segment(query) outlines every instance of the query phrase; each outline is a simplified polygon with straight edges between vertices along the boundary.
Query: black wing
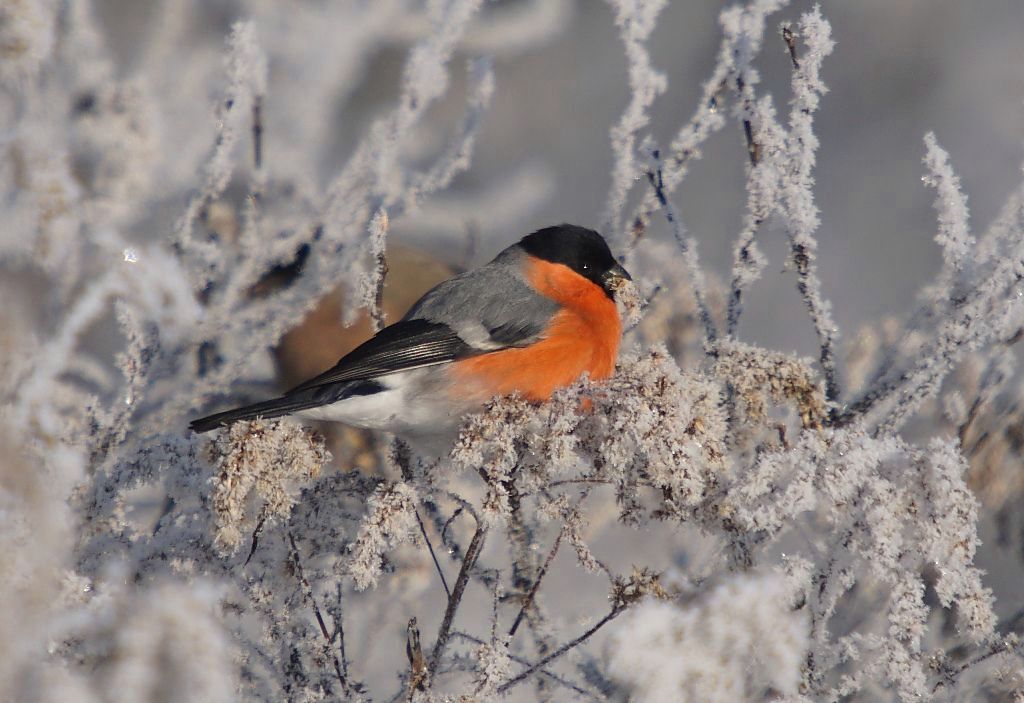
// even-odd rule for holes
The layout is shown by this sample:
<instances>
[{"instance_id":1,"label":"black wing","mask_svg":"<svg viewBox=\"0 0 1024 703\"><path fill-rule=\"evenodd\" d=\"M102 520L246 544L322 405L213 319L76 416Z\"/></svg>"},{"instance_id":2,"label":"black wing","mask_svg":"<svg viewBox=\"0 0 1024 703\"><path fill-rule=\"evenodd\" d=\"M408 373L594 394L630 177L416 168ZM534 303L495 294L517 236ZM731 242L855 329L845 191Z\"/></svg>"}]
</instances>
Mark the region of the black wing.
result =
<instances>
[{"instance_id":1,"label":"black wing","mask_svg":"<svg viewBox=\"0 0 1024 703\"><path fill-rule=\"evenodd\" d=\"M368 395L381 391L385 387L372 379L339 384L315 387L288 394L282 397L235 408L194 420L190 424L190 428L198 434L242 420L248 420L257 418L270 419L291 414L298 411L330 404L353 396Z\"/></svg>"},{"instance_id":2,"label":"black wing","mask_svg":"<svg viewBox=\"0 0 1024 703\"><path fill-rule=\"evenodd\" d=\"M289 395L312 388L334 383L367 379L406 370L438 364L482 353L469 345L445 324L421 319L400 321L385 328L341 359L333 368L301 384L287 393Z\"/></svg>"}]
</instances>

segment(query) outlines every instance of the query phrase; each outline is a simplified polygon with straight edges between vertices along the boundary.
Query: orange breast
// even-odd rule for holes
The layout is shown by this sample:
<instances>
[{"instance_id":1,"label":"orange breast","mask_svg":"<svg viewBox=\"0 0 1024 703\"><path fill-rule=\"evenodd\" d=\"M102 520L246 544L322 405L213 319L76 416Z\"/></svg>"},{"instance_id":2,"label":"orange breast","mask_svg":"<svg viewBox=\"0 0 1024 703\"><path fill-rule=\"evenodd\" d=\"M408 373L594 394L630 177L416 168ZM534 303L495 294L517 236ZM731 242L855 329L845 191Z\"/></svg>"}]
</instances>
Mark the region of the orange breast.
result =
<instances>
[{"instance_id":1,"label":"orange breast","mask_svg":"<svg viewBox=\"0 0 1024 703\"><path fill-rule=\"evenodd\" d=\"M554 390L572 384L586 371L592 379L608 378L613 372L621 336L621 325L615 304L600 287L563 265L532 259L528 265L527 279L538 292L558 302L563 307L553 318L541 341L524 348L514 348L477 356L454 364L452 372L460 382L470 384L478 393L487 397L518 392L531 401L542 401L549 398Z\"/></svg>"}]
</instances>

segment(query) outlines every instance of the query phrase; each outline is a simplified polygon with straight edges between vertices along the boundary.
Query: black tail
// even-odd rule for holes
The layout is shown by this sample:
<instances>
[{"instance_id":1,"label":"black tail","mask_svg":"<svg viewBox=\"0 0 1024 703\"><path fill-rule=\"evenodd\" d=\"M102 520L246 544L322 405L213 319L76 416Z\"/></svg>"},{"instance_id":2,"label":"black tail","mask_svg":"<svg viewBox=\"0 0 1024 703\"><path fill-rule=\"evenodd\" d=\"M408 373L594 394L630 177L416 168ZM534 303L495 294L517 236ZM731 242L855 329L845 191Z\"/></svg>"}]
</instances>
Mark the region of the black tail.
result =
<instances>
[{"instance_id":1,"label":"black tail","mask_svg":"<svg viewBox=\"0 0 1024 703\"><path fill-rule=\"evenodd\" d=\"M260 418L269 419L288 415L297 411L323 405L323 401L315 399L309 394L304 394L300 396L283 397L253 404L217 413L191 421L189 426L195 433L202 433L240 421Z\"/></svg>"},{"instance_id":2,"label":"black tail","mask_svg":"<svg viewBox=\"0 0 1024 703\"><path fill-rule=\"evenodd\" d=\"M328 405L356 395L370 395L384 390L384 385L374 380L371 379L341 383L331 383L321 386L290 392L282 397L248 405L214 414L191 421L189 426L195 433L202 433L240 421L259 418L268 419L284 416L306 409Z\"/></svg>"}]
</instances>

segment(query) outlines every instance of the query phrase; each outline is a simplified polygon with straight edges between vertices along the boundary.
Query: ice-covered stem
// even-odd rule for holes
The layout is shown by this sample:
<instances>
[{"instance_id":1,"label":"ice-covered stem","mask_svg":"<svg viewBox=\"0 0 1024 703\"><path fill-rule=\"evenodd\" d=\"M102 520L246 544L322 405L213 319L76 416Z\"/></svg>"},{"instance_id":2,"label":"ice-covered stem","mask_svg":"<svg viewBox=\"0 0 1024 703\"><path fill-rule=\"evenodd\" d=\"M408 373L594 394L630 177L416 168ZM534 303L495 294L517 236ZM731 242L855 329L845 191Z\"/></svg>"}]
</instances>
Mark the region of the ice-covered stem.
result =
<instances>
[{"instance_id":1,"label":"ice-covered stem","mask_svg":"<svg viewBox=\"0 0 1024 703\"><path fill-rule=\"evenodd\" d=\"M471 154L482 119L491 103L495 89L495 78L492 58L485 57L473 60L468 63L469 85L465 112L458 130L457 136L429 170L412 179L409 196L410 208L418 206L429 195L447 187L455 176L469 167Z\"/></svg>"},{"instance_id":2,"label":"ice-covered stem","mask_svg":"<svg viewBox=\"0 0 1024 703\"><path fill-rule=\"evenodd\" d=\"M704 329L706 351L712 351L717 340L718 334L707 300L707 289L706 280L700 265L696 249L697 243L695 239L688 236L685 228L668 196L664 181L664 171L661 153L652 140L646 140L644 146L649 156L650 163L646 175L659 205L663 211L673 235L682 252L684 266L690 281L692 291Z\"/></svg>"},{"instance_id":3,"label":"ice-covered stem","mask_svg":"<svg viewBox=\"0 0 1024 703\"><path fill-rule=\"evenodd\" d=\"M969 271L976 241L970 230L967 196L962 191L960 180L951 166L948 153L939 145L934 132L928 132L924 138L926 154L923 160L927 171L922 181L936 190L936 198L934 204L938 217L938 230L934 238L943 250L943 265L939 280L935 287L943 291L959 283L958 278Z\"/></svg>"},{"instance_id":4,"label":"ice-covered stem","mask_svg":"<svg viewBox=\"0 0 1024 703\"><path fill-rule=\"evenodd\" d=\"M636 158L636 136L650 121L649 110L655 99L667 89L666 75L654 69L646 43L656 24L657 17L666 4L665 0L609 0L615 11L615 21L619 29L629 67L630 102L619 121L610 131L614 163L611 175L612 179L606 205L602 229L613 238L619 237L620 221L627 194L644 165Z\"/></svg>"},{"instance_id":5,"label":"ice-covered stem","mask_svg":"<svg viewBox=\"0 0 1024 703\"><path fill-rule=\"evenodd\" d=\"M183 215L176 224L173 241L174 245L190 264L194 288L201 291L210 281L223 274L226 263L222 251L216 244L193 238L193 229L200 212L224 192L234 171L234 151L247 114L253 115L254 157L258 167L261 161L261 141L262 125L260 104L266 92L267 80L267 59L258 42L254 23L242 21L234 23L228 43L229 48L226 60L228 87L218 111L217 130L214 151L206 165L204 185L190 200Z\"/></svg>"},{"instance_id":6,"label":"ice-covered stem","mask_svg":"<svg viewBox=\"0 0 1024 703\"><path fill-rule=\"evenodd\" d=\"M379 332L385 325L385 316L383 308L384 289L388 270L388 265L386 257L386 241L389 223L387 211L382 207L374 216L370 223L369 230L369 244L371 256L375 263L369 274L368 288L374 292L369 307L373 333Z\"/></svg>"},{"instance_id":7,"label":"ice-covered stem","mask_svg":"<svg viewBox=\"0 0 1024 703\"><path fill-rule=\"evenodd\" d=\"M742 229L734 246L730 291L727 311L726 334L729 338L735 336L742 311L742 297L746 289L758 279L767 263L765 258L756 245L756 235L760 227L775 209L778 192L778 175L775 154L771 153L765 158L760 158L747 169L747 181L746 185L747 199ZM768 141L781 141L771 133L780 131L769 99L763 99L756 108L758 132L766 135Z\"/></svg>"},{"instance_id":8,"label":"ice-covered stem","mask_svg":"<svg viewBox=\"0 0 1024 703\"><path fill-rule=\"evenodd\" d=\"M758 82L757 72L753 70L752 63L762 47L765 27L768 16L787 4L787 0L752 0L743 6L732 6L722 11L719 20L724 33L716 62L711 75L704 85L700 101L691 118L680 129L669 148L663 175L664 188L667 195L671 195L687 175L690 163L702 157L702 148L707 140L726 125L727 121L723 113L722 99L728 91L747 92ZM634 212L629 224L641 231L659 207L659 200L655 193L648 193Z\"/></svg>"},{"instance_id":9,"label":"ice-covered stem","mask_svg":"<svg viewBox=\"0 0 1024 703\"><path fill-rule=\"evenodd\" d=\"M840 392L835 359L835 345L839 333L831 314L831 305L824 296L816 265L817 242L814 235L820 223L813 192L813 174L819 142L813 131L814 115L827 88L821 80L820 71L823 60L834 48L829 23L821 16L819 6L801 16L799 36L805 49L795 62L797 66L792 73L792 97L786 148L788 166L782 173L782 193L791 249L791 259L797 272L797 286L803 298L818 337L820 351L819 358L826 384L826 396L829 401L837 400ZM791 37L786 46L794 46Z\"/></svg>"},{"instance_id":10,"label":"ice-covered stem","mask_svg":"<svg viewBox=\"0 0 1024 703\"><path fill-rule=\"evenodd\" d=\"M62 422L54 408L53 389L59 376L69 363L69 359L80 338L94 321L105 313L109 297L119 292L121 282L116 274L111 272L96 280L78 296L56 328L58 331L39 352L33 371L20 385L12 418L24 423L24 427L18 430L27 431L35 424L35 432L54 437L60 436Z\"/></svg>"},{"instance_id":11,"label":"ice-covered stem","mask_svg":"<svg viewBox=\"0 0 1024 703\"><path fill-rule=\"evenodd\" d=\"M156 324L141 320L140 311L121 300L116 300L114 305L116 318L127 342L126 351L117 355L117 361L125 382L125 387L119 399L122 402L115 402L111 410L99 416L99 409L93 423L95 430L91 432L90 466L99 467L109 456L111 451L125 439L131 425L130 420L137 407L138 400L143 397L152 368L154 359L160 352L159 330Z\"/></svg>"},{"instance_id":12,"label":"ice-covered stem","mask_svg":"<svg viewBox=\"0 0 1024 703\"><path fill-rule=\"evenodd\" d=\"M936 238L943 250L944 261L938 284L928 287L925 301L907 323L904 341L888 349L867 391L842 415L841 422L848 423L859 419L879 433L898 428L928 399L938 392L945 377L966 354L996 340L1008 342L1016 339L1024 322L1024 296L1021 292L1024 270L1020 249L1024 236L1024 185L1020 185L1004 204L999 216L983 237L974 244L967 219L966 197L960 191L959 180L948 163L948 157L933 138L926 137L926 164L928 172L923 179L940 191L935 203L940 218Z\"/></svg>"},{"instance_id":13,"label":"ice-covered stem","mask_svg":"<svg viewBox=\"0 0 1024 703\"><path fill-rule=\"evenodd\" d=\"M385 249L390 217L399 217L406 212L416 209L427 196L447 187L456 175L468 168L472 151L481 120L489 105L495 89L493 62L487 58L469 62L470 84L466 110L456 138L427 171L409 176L405 192L386 190L401 173L378 174L378 192L372 195L383 203L369 222L366 245L369 264L361 274L353 276L351 285L357 294L348 297L342 320L347 323L353 322L359 310L364 307L369 308L374 330L379 331L384 325L382 307L384 277L387 272Z\"/></svg>"},{"instance_id":14,"label":"ice-covered stem","mask_svg":"<svg viewBox=\"0 0 1024 703\"><path fill-rule=\"evenodd\" d=\"M933 329L938 318L948 313L965 294L964 288L970 285L970 278L976 267L984 263L986 256L985 240L980 248L970 230L966 195L962 191L960 180L950 164L948 153L942 149L933 133L929 132L924 137L926 152L923 162L927 170L921 180L937 191L934 205L938 218L938 229L934 238L942 249L943 261L941 271L934 282L925 287L923 304L912 315L906 326L910 330ZM874 381L878 383L891 373L902 357L916 357L916 351L908 346L909 337L887 350L874 375Z\"/></svg>"},{"instance_id":15,"label":"ice-covered stem","mask_svg":"<svg viewBox=\"0 0 1024 703\"><path fill-rule=\"evenodd\" d=\"M996 657L1003 657L1010 661L1006 662L1012 667L1014 658L1024 657L1024 645L1019 635L1014 633L992 641L983 652L968 661L958 665L953 663L944 651L934 655L929 663L930 668L938 673L940 677L931 690L933 695L944 689L950 692L955 692L963 676L988 661ZM1013 691L1013 701L1024 699L1024 682Z\"/></svg>"},{"instance_id":16,"label":"ice-covered stem","mask_svg":"<svg viewBox=\"0 0 1024 703\"><path fill-rule=\"evenodd\" d=\"M912 365L891 379L880 381L840 417L842 424L860 421L880 435L898 430L923 403L939 391L943 379L968 352L979 349L994 338L1007 335L1009 330L1018 328L1024 313L1021 296L1015 292L1024 279L1024 261L1010 258L997 262L987 274L984 280L952 302L951 308L944 318L937 322L937 328L928 344L917 352Z\"/></svg>"}]
</instances>

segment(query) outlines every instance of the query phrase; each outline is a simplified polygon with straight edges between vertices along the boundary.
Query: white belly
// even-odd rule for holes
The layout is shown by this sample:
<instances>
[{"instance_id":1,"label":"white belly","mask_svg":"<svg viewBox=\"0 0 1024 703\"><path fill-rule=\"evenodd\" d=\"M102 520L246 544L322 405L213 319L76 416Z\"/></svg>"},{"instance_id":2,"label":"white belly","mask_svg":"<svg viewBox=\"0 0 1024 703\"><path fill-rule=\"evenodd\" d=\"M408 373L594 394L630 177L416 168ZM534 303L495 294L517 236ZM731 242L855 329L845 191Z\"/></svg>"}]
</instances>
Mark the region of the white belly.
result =
<instances>
[{"instance_id":1,"label":"white belly","mask_svg":"<svg viewBox=\"0 0 1024 703\"><path fill-rule=\"evenodd\" d=\"M403 436L451 435L459 426L465 414L480 408L481 402L454 403L449 392L451 386L443 367L427 367L384 376L377 379L385 388L381 391L366 395L356 395L331 404L299 411L295 415L309 419L344 423L351 426L390 432Z\"/></svg>"}]
</instances>

